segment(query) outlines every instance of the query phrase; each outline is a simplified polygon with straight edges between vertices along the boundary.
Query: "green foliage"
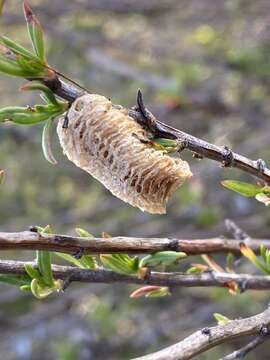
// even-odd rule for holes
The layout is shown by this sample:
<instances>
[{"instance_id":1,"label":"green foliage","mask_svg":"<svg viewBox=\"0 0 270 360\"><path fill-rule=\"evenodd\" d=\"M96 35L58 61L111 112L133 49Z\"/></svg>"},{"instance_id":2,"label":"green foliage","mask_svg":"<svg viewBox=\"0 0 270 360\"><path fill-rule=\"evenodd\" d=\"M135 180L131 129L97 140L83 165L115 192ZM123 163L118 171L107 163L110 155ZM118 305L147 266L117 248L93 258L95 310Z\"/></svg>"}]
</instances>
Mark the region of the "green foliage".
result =
<instances>
[{"instance_id":1,"label":"green foliage","mask_svg":"<svg viewBox=\"0 0 270 360\"><path fill-rule=\"evenodd\" d=\"M169 295L170 295L170 291L168 287L164 287L152 285L148 285L140 288L136 290L130 294L130 298L137 298L145 296L146 297L163 297Z\"/></svg>"},{"instance_id":2,"label":"green foliage","mask_svg":"<svg viewBox=\"0 0 270 360\"><path fill-rule=\"evenodd\" d=\"M214 313L213 315L219 326L220 325L224 325L228 324L231 320L225 316L219 313Z\"/></svg>"},{"instance_id":3,"label":"green foliage","mask_svg":"<svg viewBox=\"0 0 270 360\"><path fill-rule=\"evenodd\" d=\"M172 265L173 264L182 259L186 258L188 256L183 252L167 251L163 251L161 252L157 252L153 254L143 257L140 261L139 266L140 268L147 267L156 267L161 265L166 266Z\"/></svg>"},{"instance_id":4,"label":"green foliage","mask_svg":"<svg viewBox=\"0 0 270 360\"><path fill-rule=\"evenodd\" d=\"M31 282L30 289L32 293L36 298L41 299L45 298L52 293L56 291L60 291L63 287L63 280L55 280L53 277L51 259L51 253L47 251L36 251L36 259L37 267L32 266L32 264L26 264L25 269L27 273L32 280ZM50 234L52 231L51 227L48 225L44 228L38 227L38 232L43 233ZM25 285L21 290L26 290Z\"/></svg>"},{"instance_id":5,"label":"green foliage","mask_svg":"<svg viewBox=\"0 0 270 360\"><path fill-rule=\"evenodd\" d=\"M55 253L55 255L81 268L88 269L94 269L98 267L97 261L95 257L94 256L86 255L82 255L80 259L78 259L75 257L69 254L63 253ZM91 238L94 236L91 234L87 231L81 228L76 228L75 230L80 237L86 237Z\"/></svg>"},{"instance_id":6,"label":"green foliage","mask_svg":"<svg viewBox=\"0 0 270 360\"><path fill-rule=\"evenodd\" d=\"M137 256L133 258L126 254L101 254L99 258L100 258L101 263L107 268L117 273L124 274L135 274L138 272L139 268L139 260Z\"/></svg>"},{"instance_id":7,"label":"green foliage","mask_svg":"<svg viewBox=\"0 0 270 360\"><path fill-rule=\"evenodd\" d=\"M261 192L262 192L262 187L257 185L244 182L240 181L229 180L225 180L220 183L223 185L223 186L244 196L249 197L254 197Z\"/></svg>"},{"instance_id":8,"label":"green foliage","mask_svg":"<svg viewBox=\"0 0 270 360\"><path fill-rule=\"evenodd\" d=\"M246 245L247 244L242 243L240 246L240 249L243 255L249 259L260 271L266 274L270 275L270 250L268 249L262 244L260 248L260 258L255 254L253 250Z\"/></svg>"},{"instance_id":9,"label":"green foliage","mask_svg":"<svg viewBox=\"0 0 270 360\"><path fill-rule=\"evenodd\" d=\"M221 182L221 184L225 187L242 195L248 197L253 197L260 202L264 203L266 206L270 206L270 186L261 186L244 182L231 180L226 180Z\"/></svg>"},{"instance_id":10,"label":"green foliage","mask_svg":"<svg viewBox=\"0 0 270 360\"><path fill-rule=\"evenodd\" d=\"M23 5L25 17L27 23L27 27L30 38L32 43L33 49L38 57L42 62L46 63L45 48L43 36L43 31L39 21L33 13L27 1L24 1Z\"/></svg>"}]
</instances>

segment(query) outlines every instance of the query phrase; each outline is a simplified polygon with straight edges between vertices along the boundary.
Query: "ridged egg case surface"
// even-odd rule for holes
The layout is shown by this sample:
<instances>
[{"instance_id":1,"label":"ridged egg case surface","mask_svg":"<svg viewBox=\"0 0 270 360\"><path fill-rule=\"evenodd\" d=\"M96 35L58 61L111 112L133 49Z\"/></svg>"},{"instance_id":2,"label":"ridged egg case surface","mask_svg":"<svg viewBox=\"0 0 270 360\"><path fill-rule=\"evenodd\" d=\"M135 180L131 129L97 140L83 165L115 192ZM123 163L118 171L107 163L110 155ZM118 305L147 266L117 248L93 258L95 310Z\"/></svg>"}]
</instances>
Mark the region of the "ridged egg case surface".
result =
<instances>
[{"instance_id":1,"label":"ridged egg case surface","mask_svg":"<svg viewBox=\"0 0 270 360\"><path fill-rule=\"evenodd\" d=\"M184 181L192 176L188 163L178 158L173 158L156 149L149 145L145 130L133 119L128 114L127 109L115 107L110 100L103 96L94 94L87 94L75 100L68 112L68 128L63 128L64 119L60 119L57 130L61 145L66 156L79 167L86 171L98 180L118 198L132 205L150 213L165 213L168 198Z\"/></svg>"}]
</instances>

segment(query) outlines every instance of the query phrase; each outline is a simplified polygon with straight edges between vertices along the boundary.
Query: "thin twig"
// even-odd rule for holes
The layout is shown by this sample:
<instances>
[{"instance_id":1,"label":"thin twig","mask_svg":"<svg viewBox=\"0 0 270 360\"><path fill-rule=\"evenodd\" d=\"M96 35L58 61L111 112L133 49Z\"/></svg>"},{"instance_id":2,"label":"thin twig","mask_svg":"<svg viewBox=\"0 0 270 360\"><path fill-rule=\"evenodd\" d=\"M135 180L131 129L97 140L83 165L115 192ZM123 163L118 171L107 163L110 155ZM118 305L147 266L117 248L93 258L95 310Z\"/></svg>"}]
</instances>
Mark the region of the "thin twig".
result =
<instances>
[{"instance_id":1,"label":"thin twig","mask_svg":"<svg viewBox=\"0 0 270 360\"><path fill-rule=\"evenodd\" d=\"M270 323L270 310L269 308L257 315L248 318L231 321L225 325L220 325L197 331L180 342L155 353L140 357L132 360L186 360L194 358L197 355L205 352L209 349L214 347L222 343L226 342L249 335L260 334L262 327L269 327Z\"/></svg>"},{"instance_id":2,"label":"thin twig","mask_svg":"<svg viewBox=\"0 0 270 360\"><path fill-rule=\"evenodd\" d=\"M219 162L224 166L237 168L254 176L270 184L270 169L267 168L262 160L252 160L246 157L233 152L225 146L219 146L215 145L167 125L156 119L155 124L155 134L160 137L172 139L176 139L187 149L202 157L208 158ZM69 84L56 77L49 80L43 80L46 85L57 95L71 102L72 102L78 97L84 94L85 92L71 84ZM147 121L141 112L138 109L132 108L128 111L130 116L143 125L147 125Z\"/></svg>"},{"instance_id":3,"label":"thin twig","mask_svg":"<svg viewBox=\"0 0 270 360\"><path fill-rule=\"evenodd\" d=\"M265 335L264 336L263 334L256 337L250 342L246 345L230 354L226 356L219 360L229 360L242 359L250 352L266 341L269 340L269 334Z\"/></svg>"},{"instance_id":4,"label":"thin twig","mask_svg":"<svg viewBox=\"0 0 270 360\"><path fill-rule=\"evenodd\" d=\"M231 282L235 282L240 286L245 282L246 289L255 290L270 290L270 276L254 275L228 273L210 272L199 274L189 274L173 272L155 272L153 271L147 274L144 279L140 278L136 275L129 275L119 274L108 270L102 269L93 270L87 269L82 269L77 267L67 266L53 265L52 268L55 278L64 280L68 279L69 282L106 283L106 284L113 283L145 284L154 285L174 287L214 287L227 288ZM10 274L25 275L25 265L30 263L29 262L5 260L0 260L0 274ZM32 262L31 264L35 266Z\"/></svg>"},{"instance_id":5,"label":"thin twig","mask_svg":"<svg viewBox=\"0 0 270 360\"><path fill-rule=\"evenodd\" d=\"M238 240L221 238L197 239L141 238L128 237L94 238L86 238L55 234L42 234L31 231L25 231L12 233L4 232L0 232L0 250L12 250L16 249L29 250L46 250L74 254L80 251L85 254L92 253L151 253L170 250L177 251L182 251L189 255L216 253L224 253L231 252L236 254L240 253L239 247L243 240ZM270 248L270 240L266 239L248 239L243 242L257 253L262 243L266 248Z\"/></svg>"}]
</instances>

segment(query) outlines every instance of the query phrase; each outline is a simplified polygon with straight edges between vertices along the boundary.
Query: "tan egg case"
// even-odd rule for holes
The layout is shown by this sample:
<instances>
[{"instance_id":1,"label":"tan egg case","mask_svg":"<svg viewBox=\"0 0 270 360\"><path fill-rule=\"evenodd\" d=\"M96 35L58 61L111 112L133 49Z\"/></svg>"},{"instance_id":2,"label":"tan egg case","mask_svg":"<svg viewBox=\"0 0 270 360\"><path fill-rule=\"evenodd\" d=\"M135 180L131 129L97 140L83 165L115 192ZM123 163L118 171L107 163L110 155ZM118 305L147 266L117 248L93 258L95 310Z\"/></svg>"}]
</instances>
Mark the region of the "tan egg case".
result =
<instances>
[{"instance_id":1,"label":"tan egg case","mask_svg":"<svg viewBox=\"0 0 270 360\"><path fill-rule=\"evenodd\" d=\"M64 119L60 119L57 128L58 135L64 152L69 159L79 167L89 173L99 181L117 197L124 201L149 213L158 214L166 213L166 204L170 196L184 181L192 176L188 163L178 158L173 158L154 148L150 145L144 129L133 119L129 115L126 109L115 107L110 100L103 96L94 94L87 94L75 100L68 112L68 128L63 128Z\"/></svg>"}]
</instances>

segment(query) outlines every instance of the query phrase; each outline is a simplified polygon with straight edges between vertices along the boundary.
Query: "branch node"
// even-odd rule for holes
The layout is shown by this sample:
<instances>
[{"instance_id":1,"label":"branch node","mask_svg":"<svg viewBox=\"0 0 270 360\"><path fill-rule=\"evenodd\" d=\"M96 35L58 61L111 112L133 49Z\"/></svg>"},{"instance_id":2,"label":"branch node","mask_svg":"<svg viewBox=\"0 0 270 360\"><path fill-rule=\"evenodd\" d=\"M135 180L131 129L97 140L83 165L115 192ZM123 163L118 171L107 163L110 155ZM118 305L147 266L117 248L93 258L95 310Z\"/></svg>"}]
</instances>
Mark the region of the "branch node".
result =
<instances>
[{"instance_id":1,"label":"branch node","mask_svg":"<svg viewBox=\"0 0 270 360\"><path fill-rule=\"evenodd\" d=\"M264 173L264 172L266 168L266 162L264 160L260 159L259 158L256 162L257 168L260 173Z\"/></svg>"},{"instance_id":2,"label":"branch node","mask_svg":"<svg viewBox=\"0 0 270 360\"><path fill-rule=\"evenodd\" d=\"M29 226L28 230L31 232L38 233L38 229L37 226Z\"/></svg>"},{"instance_id":3,"label":"branch node","mask_svg":"<svg viewBox=\"0 0 270 360\"><path fill-rule=\"evenodd\" d=\"M157 133L156 124L156 119L155 117L146 107L143 100L143 96L141 91L139 88L137 95L137 108L143 117L145 121L145 124L152 133L155 134Z\"/></svg>"},{"instance_id":4,"label":"branch node","mask_svg":"<svg viewBox=\"0 0 270 360\"><path fill-rule=\"evenodd\" d=\"M201 332L203 334L210 337L211 336L211 332L210 328L206 327L202 329Z\"/></svg>"},{"instance_id":5,"label":"branch node","mask_svg":"<svg viewBox=\"0 0 270 360\"><path fill-rule=\"evenodd\" d=\"M224 156L224 158L222 162L222 166L225 167L229 167L233 166L234 159L234 155L232 150L227 146L224 146L224 149L226 152Z\"/></svg>"},{"instance_id":6,"label":"branch node","mask_svg":"<svg viewBox=\"0 0 270 360\"><path fill-rule=\"evenodd\" d=\"M169 250L179 252L181 250L179 244L178 240L174 239L175 240L170 240L170 244L169 242L168 247Z\"/></svg>"},{"instance_id":7,"label":"branch node","mask_svg":"<svg viewBox=\"0 0 270 360\"><path fill-rule=\"evenodd\" d=\"M72 256L76 259L81 259L85 252L85 250L83 249L81 249L72 254Z\"/></svg>"},{"instance_id":8,"label":"branch node","mask_svg":"<svg viewBox=\"0 0 270 360\"><path fill-rule=\"evenodd\" d=\"M259 333L261 336L267 336L269 333L269 331L266 325L264 324L263 324L260 326Z\"/></svg>"}]
</instances>

